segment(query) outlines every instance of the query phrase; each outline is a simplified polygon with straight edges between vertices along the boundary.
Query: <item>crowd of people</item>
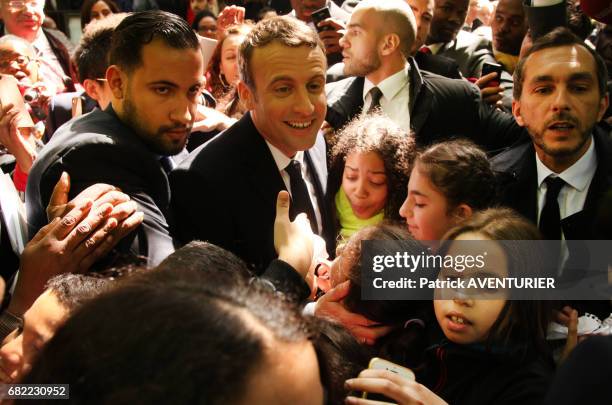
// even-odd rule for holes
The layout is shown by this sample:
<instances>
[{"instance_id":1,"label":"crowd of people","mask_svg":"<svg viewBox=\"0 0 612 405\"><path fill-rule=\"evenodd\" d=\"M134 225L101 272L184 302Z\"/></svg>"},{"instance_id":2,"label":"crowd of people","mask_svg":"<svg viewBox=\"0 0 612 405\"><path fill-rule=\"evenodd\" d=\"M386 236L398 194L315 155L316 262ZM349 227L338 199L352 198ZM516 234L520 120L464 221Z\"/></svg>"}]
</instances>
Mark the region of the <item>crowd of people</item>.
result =
<instances>
[{"instance_id":1,"label":"crowd of people","mask_svg":"<svg viewBox=\"0 0 612 405\"><path fill-rule=\"evenodd\" d=\"M79 403L339 404L562 404L607 403L612 397L606 380L612 363L612 336L612 323L611 262L609 253L594 288L604 295L522 299L484 286L473 294L436 289L400 300L367 297L369 241L379 241L389 255L399 246L406 255L457 255L468 240L487 245L493 277L549 276L559 282L582 283L584 253L575 241L612 241L612 111L608 97L612 82L612 18L609 8L594 13L590 0L291 0L253 1L88 0L69 4L80 12L82 33L74 45L68 38L56 2L41 0L0 0L0 280L4 293L0 323L0 381L7 384L69 384L70 402ZM457 279L455 269L438 265L430 279ZM585 333L585 319L600 323L596 333ZM538 250L546 240L554 249L551 257ZM389 360L385 369L376 369L374 357ZM561 339L550 337L553 326L564 331Z\"/></svg>"}]
</instances>

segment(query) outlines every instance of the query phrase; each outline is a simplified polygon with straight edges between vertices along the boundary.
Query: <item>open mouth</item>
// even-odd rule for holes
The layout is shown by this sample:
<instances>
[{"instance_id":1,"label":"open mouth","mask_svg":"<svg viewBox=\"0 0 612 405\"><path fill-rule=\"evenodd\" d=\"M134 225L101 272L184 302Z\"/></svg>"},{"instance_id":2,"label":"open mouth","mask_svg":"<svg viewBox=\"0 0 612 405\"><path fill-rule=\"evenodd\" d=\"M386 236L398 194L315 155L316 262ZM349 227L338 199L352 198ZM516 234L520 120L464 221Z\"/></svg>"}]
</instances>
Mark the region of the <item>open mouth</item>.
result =
<instances>
[{"instance_id":1,"label":"open mouth","mask_svg":"<svg viewBox=\"0 0 612 405\"><path fill-rule=\"evenodd\" d=\"M547 127L549 128L547 129L558 131L567 131L571 130L575 128L575 125L570 122L564 121L560 121L562 122L555 122Z\"/></svg>"},{"instance_id":2,"label":"open mouth","mask_svg":"<svg viewBox=\"0 0 612 405\"><path fill-rule=\"evenodd\" d=\"M286 124L292 128L301 130L303 129L310 128L313 124L315 120L311 120L302 122L296 121L285 121L285 125Z\"/></svg>"},{"instance_id":3,"label":"open mouth","mask_svg":"<svg viewBox=\"0 0 612 405\"><path fill-rule=\"evenodd\" d=\"M461 316L459 315L449 315L448 318L453 322L457 324L463 325L466 324L470 324L470 322Z\"/></svg>"}]
</instances>

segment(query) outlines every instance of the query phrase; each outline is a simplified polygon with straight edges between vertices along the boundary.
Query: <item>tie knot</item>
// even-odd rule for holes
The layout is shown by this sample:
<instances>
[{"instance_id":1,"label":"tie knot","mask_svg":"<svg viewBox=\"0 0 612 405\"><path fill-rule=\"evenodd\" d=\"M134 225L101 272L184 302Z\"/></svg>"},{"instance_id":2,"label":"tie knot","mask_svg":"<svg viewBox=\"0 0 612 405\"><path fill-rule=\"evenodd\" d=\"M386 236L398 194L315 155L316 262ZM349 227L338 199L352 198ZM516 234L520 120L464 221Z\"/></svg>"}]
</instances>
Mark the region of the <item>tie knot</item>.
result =
<instances>
[{"instance_id":1,"label":"tie knot","mask_svg":"<svg viewBox=\"0 0 612 405\"><path fill-rule=\"evenodd\" d=\"M165 172L168 173L174 169L175 167L174 161L168 156L162 156L159 160L162 167Z\"/></svg>"},{"instance_id":2,"label":"tie knot","mask_svg":"<svg viewBox=\"0 0 612 405\"><path fill-rule=\"evenodd\" d=\"M432 52L430 48L426 46L424 46L419 49L419 52L426 54L432 54Z\"/></svg>"},{"instance_id":3,"label":"tie knot","mask_svg":"<svg viewBox=\"0 0 612 405\"><path fill-rule=\"evenodd\" d=\"M562 178L549 176L545 180L547 187L547 198L557 198L562 188L566 183Z\"/></svg>"},{"instance_id":4,"label":"tie knot","mask_svg":"<svg viewBox=\"0 0 612 405\"><path fill-rule=\"evenodd\" d=\"M297 175L301 176L301 165L299 161L295 160L292 159L285 169L288 174L292 177L295 175Z\"/></svg>"},{"instance_id":5,"label":"tie knot","mask_svg":"<svg viewBox=\"0 0 612 405\"><path fill-rule=\"evenodd\" d=\"M382 99L383 94L379 87L374 86L369 92L371 97L372 103L370 104L379 104L381 97Z\"/></svg>"}]
</instances>

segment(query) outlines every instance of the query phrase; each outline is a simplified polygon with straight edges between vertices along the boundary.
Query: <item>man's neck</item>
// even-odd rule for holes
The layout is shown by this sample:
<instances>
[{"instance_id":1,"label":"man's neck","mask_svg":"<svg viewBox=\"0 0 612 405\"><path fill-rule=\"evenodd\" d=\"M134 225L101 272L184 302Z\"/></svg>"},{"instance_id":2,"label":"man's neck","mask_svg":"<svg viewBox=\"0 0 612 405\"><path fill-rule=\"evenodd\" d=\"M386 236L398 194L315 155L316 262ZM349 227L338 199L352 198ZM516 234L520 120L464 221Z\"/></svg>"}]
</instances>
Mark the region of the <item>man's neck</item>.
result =
<instances>
[{"instance_id":1,"label":"man's neck","mask_svg":"<svg viewBox=\"0 0 612 405\"><path fill-rule=\"evenodd\" d=\"M13 33L9 31L8 26L7 28L5 24L5 33L15 35L31 43L32 43L37 39L40 34L42 34L42 28L41 26L39 30L34 31L30 30L20 33L20 35L14 34Z\"/></svg>"},{"instance_id":2,"label":"man's neck","mask_svg":"<svg viewBox=\"0 0 612 405\"><path fill-rule=\"evenodd\" d=\"M385 61L381 65L376 71L369 74L366 77L372 84L377 85L384 80L400 71L405 69L407 62L403 56L399 57Z\"/></svg>"},{"instance_id":3,"label":"man's neck","mask_svg":"<svg viewBox=\"0 0 612 405\"><path fill-rule=\"evenodd\" d=\"M587 152L592 141L592 137L590 135L588 139L585 143L576 153L570 155L564 156L551 156L547 154L540 148L536 145L534 145L537 154L541 162L548 168L555 173L560 174L573 165Z\"/></svg>"}]
</instances>

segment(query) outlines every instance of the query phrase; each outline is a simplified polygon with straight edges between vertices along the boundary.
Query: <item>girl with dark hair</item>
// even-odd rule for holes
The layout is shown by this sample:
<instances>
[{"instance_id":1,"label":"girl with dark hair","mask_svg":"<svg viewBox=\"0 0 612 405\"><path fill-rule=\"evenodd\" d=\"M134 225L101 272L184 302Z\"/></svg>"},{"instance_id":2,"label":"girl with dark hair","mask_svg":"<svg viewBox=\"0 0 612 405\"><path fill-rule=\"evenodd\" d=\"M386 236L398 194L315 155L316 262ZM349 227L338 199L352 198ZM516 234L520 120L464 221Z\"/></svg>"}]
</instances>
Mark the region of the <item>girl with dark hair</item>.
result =
<instances>
[{"instance_id":1,"label":"girl with dark hair","mask_svg":"<svg viewBox=\"0 0 612 405\"><path fill-rule=\"evenodd\" d=\"M374 112L356 118L340 131L332 151L332 171L331 190L338 190L334 195L335 211L338 222L340 239L346 240L362 228L379 223L383 220L400 220L398 210L406 196L406 187L415 153L415 144L414 137L410 136L380 112Z\"/></svg>"},{"instance_id":2,"label":"girl with dark hair","mask_svg":"<svg viewBox=\"0 0 612 405\"><path fill-rule=\"evenodd\" d=\"M512 300L506 291L476 290L476 296L457 291L441 290L437 290L433 305L437 324L428 325L429 341L435 343L426 349L421 367L415 369L418 382L395 380L384 374L374 375L365 371L359 376L390 382L385 386L380 389L374 389L371 379L367 386L374 392L389 396L399 403L413 403L408 400L420 400L425 403L480 404L512 404L541 403L546 394L554 366L545 342L546 330L552 314L551 308L545 301L529 300ZM445 255L454 255L464 252L456 241L480 241L487 246L487 271L502 277L511 277L523 274L527 262L531 269L539 270L537 251L529 252L505 241L540 240L539 232L533 225L512 210L503 208L481 211L448 232L439 253ZM366 385L363 377L347 381L350 389L357 390L364 389ZM457 274L455 270L442 268L440 275L444 277ZM388 387L396 384L405 389L393 390Z\"/></svg>"},{"instance_id":3,"label":"girl with dark hair","mask_svg":"<svg viewBox=\"0 0 612 405\"><path fill-rule=\"evenodd\" d=\"M475 211L487 208L493 205L496 193L494 173L485 153L474 144L466 140L455 140L435 144L417 155L409 180L407 197L399 211L400 215L405 219L408 229L414 238L421 241L428 241L434 248L437 243L448 230L471 216Z\"/></svg>"},{"instance_id":4,"label":"girl with dark hair","mask_svg":"<svg viewBox=\"0 0 612 405\"><path fill-rule=\"evenodd\" d=\"M104 18L111 14L118 13L122 11L114 0L85 0L81 8L81 27L83 30L89 22L93 20L99 20Z\"/></svg>"}]
</instances>

